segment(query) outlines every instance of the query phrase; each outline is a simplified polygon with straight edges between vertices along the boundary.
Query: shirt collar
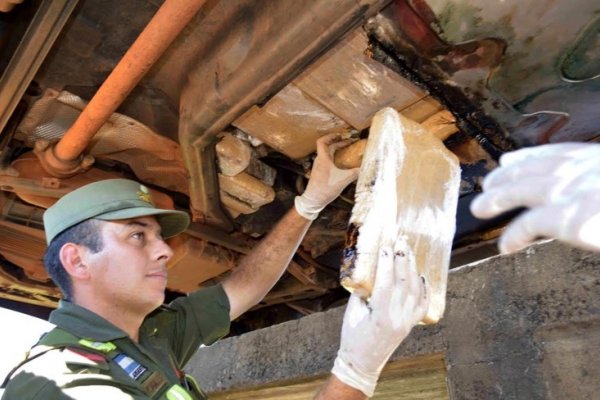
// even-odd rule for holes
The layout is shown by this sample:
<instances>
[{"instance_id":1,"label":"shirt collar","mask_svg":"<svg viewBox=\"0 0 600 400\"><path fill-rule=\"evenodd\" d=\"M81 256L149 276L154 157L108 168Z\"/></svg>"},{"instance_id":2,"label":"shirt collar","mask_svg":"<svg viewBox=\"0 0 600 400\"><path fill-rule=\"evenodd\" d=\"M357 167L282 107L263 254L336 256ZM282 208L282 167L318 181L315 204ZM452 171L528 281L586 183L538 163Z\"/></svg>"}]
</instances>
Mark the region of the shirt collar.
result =
<instances>
[{"instance_id":1,"label":"shirt collar","mask_svg":"<svg viewBox=\"0 0 600 400\"><path fill-rule=\"evenodd\" d=\"M50 313L49 321L59 327L81 338L92 339L96 341L105 342L127 337L129 337L125 332L102 317L87 309L65 300L61 300L57 309Z\"/></svg>"}]
</instances>

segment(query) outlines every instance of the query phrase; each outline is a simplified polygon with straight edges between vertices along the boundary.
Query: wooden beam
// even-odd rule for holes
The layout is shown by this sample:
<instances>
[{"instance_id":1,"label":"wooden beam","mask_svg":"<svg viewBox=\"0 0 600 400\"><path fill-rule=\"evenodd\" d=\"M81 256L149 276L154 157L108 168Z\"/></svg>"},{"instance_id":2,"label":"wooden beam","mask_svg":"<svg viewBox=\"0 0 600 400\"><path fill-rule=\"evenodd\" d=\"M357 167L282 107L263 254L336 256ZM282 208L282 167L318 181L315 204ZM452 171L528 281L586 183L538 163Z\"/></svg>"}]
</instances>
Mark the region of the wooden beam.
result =
<instances>
[{"instance_id":1,"label":"wooden beam","mask_svg":"<svg viewBox=\"0 0 600 400\"><path fill-rule=\"evenodd\" d=\"M448 400L448 391L446 385L446 368L441 354L432 354L427 356L393 362L386 365L383 371L373 400ZM310 380L298 381L289 384L243 391L234 391L212 394L210 398L216 400L307 400L312 399L327 378L327 376L320 376Z\"/></svg>"}]
</instances>

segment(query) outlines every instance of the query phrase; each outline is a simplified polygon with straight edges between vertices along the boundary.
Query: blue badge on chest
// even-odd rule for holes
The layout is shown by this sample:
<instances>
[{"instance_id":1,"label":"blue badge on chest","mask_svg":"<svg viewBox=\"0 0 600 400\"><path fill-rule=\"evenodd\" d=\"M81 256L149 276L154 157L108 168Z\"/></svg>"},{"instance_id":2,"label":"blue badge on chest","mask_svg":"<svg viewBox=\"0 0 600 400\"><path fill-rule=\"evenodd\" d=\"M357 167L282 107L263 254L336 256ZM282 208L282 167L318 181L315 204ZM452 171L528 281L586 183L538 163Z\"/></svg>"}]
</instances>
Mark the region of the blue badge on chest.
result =
<instances>
[{"instance_id":1,"label":"blue badge on chest","mask_svg":"<svg viewBox=\"0 0 600 400\"><path fill-rule=\"evenodd\" d=\"M114 359L119 366L133 379L136 380L140 378L141 376L147 369L139 363L125 354L120 352Z\"/></svg>"}]
</instances>

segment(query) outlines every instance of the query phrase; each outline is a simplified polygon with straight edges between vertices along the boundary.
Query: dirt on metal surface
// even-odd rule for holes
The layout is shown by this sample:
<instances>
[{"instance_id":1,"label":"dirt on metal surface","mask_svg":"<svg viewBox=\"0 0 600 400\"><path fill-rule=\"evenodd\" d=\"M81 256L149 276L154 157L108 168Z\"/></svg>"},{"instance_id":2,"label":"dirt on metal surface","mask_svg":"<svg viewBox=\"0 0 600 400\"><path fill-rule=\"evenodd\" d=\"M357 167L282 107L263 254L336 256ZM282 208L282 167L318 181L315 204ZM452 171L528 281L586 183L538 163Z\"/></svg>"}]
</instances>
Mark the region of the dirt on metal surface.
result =
<instances>
[{"instance_id":1,"label":"dirt on metal surface","mask_svg":"<svg viewBox=\"0 0 600 400\"><path fill-rule=\"evenodd\" d=\"M463 2L453 1L397 0L369 24L369 34L386 50L381 56L382 62L388 55L398 71L413 75L414 79L426 87L456 115L462 129L468 128L459 121L466 121L500 148L505 149L503 139L509 139L519 145L530 145L569 140L589 140L597 134L597 123L587 116L598 101L598 53L592 44L597 39L600 7L597 2L584 0L573 3L557 0L523 2L517 1L490 2L482 0Z\"/></svg>"}]
</instances>

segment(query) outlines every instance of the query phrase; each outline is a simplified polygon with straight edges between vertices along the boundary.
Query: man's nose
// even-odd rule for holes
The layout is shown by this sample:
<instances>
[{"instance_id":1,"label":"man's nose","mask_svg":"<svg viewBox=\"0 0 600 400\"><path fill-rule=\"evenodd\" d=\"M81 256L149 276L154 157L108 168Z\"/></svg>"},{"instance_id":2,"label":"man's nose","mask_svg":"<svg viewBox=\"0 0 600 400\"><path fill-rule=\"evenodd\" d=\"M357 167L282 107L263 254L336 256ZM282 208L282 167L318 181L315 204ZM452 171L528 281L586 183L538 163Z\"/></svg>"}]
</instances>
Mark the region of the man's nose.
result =
<instances>
[{"instance_id":1,"label":"man's nose","mask_svg":"<svg viewBox=\"0 0 600 400\"><path fill-rule=\"evenodd\" d=\"M155 244L154 253L155 251L155 258L158 260L162 260L167 261L174 255L173 251L169 245L161 238L157 238Z\"/></svg>"}]
</instances>

